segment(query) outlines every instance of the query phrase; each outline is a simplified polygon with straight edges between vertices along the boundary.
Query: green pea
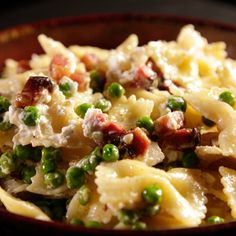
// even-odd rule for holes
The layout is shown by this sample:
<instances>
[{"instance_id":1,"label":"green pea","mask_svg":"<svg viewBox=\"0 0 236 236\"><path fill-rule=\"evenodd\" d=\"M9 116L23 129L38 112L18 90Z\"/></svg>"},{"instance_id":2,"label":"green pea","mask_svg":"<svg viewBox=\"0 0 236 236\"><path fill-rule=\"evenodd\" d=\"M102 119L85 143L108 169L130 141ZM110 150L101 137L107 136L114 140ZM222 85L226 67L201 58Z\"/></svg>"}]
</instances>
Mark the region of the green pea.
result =
<instances>
[{"instance_id":1,"label":"green pea","mask_svg":"<svg viewBox=\"0 0 236 236\"><path fill-rule=\"evenodd\" d=\"M112 105L110 101L104 98L100 98L102 99L99 99L95 105L95 108L101 109L103 113L104 112L107 112L111 109Z\"/></svg>"},{"instance_id":2,"label":"green pea","mask_svg":"<svg viewBox=\"0 0 236 236\"><path fill-rule=\"evenodd\" d=\"M74 166L70 167L69 167L66 173L66 180L68 188L72 189L75 188L80 188L85 182L85 174L84 170L80 167Z\"/></svg>"},{"instance_id":3,"label":"green pea","mask_svg":"<svg viewBox=\"0 0 236 236\"><path fill-rule=\"evenodd\" d=\"M118 160L119 158L119 150L115 145L111 144L106 144L103 148L102 159L107 162L113 162Z\"/></svg>"},{"instance_id":4,"label":"green pea","mask_svg":"<svg viewBox=\"0 0 236 236\"><path fill-rule=\"evenodd\" d=\"M215 125L215 122L209 119L204 116L202 116L202 121L206 126L211 127Z\"/></svg>"},{"instance_id":5,"label":"green pea","mask_svg":"<svg viewBox=\"0 0 236 236\"><path fill-rule=\"evenodd\" d=\"M53 189L57 188L63 184L64 180L64 176L61 172L57 171L49 173L48 173L44 175L44 182L47 186L49 188Z\"/></svg>"},{"instance_id":6,"label":"green pea","mask_svg":"<svg viewBox=\"0 0 236 236\"><path fill-rule=\"evenodd\" d=\"M149 205L145 207L143 214L146 216L152 216L157 215L160 211L160 205L158 204L156 205Z\"/></svg>"},{"instance_id":7,"label":"green pea","mask_svg":"<svg viewBox=\"0 0 236 236\"><path fill-rule=\"evenodd\" d=\"M167 106L171 111L175 111L177 110L185 112L186 110L187 105L185 100L183 100L185 99L179 96L178 96L173 95L168 98Z\"/></svg>"},{"instance_id":8,"label":"green pea","mask_svg":"<svg viewBox=\"0 0 236 236\"><path fill-rule=\"evenodd\" d=\"M62 93L63 93L66 98L68 98L72 97L71 88L69 83L67 82L63 84L59 84L59 88Z\"/></svg>"},{"instance_id":9,"label":"green pea","mask_svg":"<svg viewBox=\"0 0 236 236\"><path fill-rule=\"evenodd\" d=\"M0 167L1 177L3 177L9 174L15 170L16 169L16 165L13 154L10 152L6 152L2 154L0 158Z\"/></svg>"},{"instance_id":10,"label":"green pea","mask_svg":"<svg viewBox=\"0 0 236 236\"><path fill-rule=\"evenodd\" d=\"M90 77L90 86L92 89L94 93L99 92L101 92L102 94L104 87L105 83L105 79L98 71L94 70L92 72L91 70Z\"/></svg>"},{"instance_id":11,"label":"green pea","mask_svg":"<svg viewBox=\"0 0 236 236\"><path fill-rule=\"evenodd\" d=\"M30 126L35 126L37 122L37 121L39 118L40 117L38 109L36 106L28 106L24 108L23 119L22 119L25 125Z\"/></svg>"},{"instance_id":12,"label":"green pea","mask_svg":"<svg viewBox=\"0 0 236 236\"><path fill-rule=\"evenodd\" d=\"M8 111L8 110L10 106L11 105L9 101L6 97L2 96L0 96L0 114L5 112Z\"/></svg>"},{"instance_id":13,"label":"green pea","mask_svg":"<svg viewBox=\"0 0 236 236\"><path fill-rule=\"evenodd\" d=\"M60 149L52 148L54 147L50 147L48 148L43 148L42 150L41 165L41 169L44 174L55 171L57 163L58 159L59 161L61 157L61 153Z\"/></svg>"},{"instance_id":14,"label":"green pea","mask_svg":"<svg viewBox=\"0 0 236 236\"><path fill-rule=\"evenodd\" d=\"M219 96L219 100L229 104L230 106L234 106L235 102L235 98L234 94L233 94L229 91L226 91L222 92Z\"/></svg>"},{"instance_id":15,"label":"green pea","mask_svg":"<svg viewBox=\"0 0 236 236\"><path fill-rule=\"evenodd\" d=\"M33 149L31 145L17 145L14 150L14 154L17 158L21 160L25 160L30 159L31 155L32 157Z\"/></svg>"},{"instance_id":16,"label":"green pea","mask_svg":"<svg viewBox=\"0 0 236 236\"><path fill-rule=\"evenodd\" d=\"M153 120L149 117L148 116L144 116L140 118L139 118L136 123L137 126L143 128L144 128L150 133L152 133L154 130L154 124Z\"/></svg>"},{"instance_id":17,"label":"green pea","mask_svg":"<svg viewBox=\"0 0 236 236\"><path fill-rule=\"evenodd\" d=\"M11 129L14 125L12 124L8 121L1 121L0 124L0 131L7 131Z\"/></svg>"},{"instance_id":18,"label":"green pea","mask_svg":"<svg viewBox=\"0 0 236 236\"><path fill-rule=\"evenodd\" d=\"M93 105L88 103L84 103L76 107L75 111L76 113L79 117L84 118L86 113L88 109L93 107Z\"/></svg>"},{"instance_id":19,"label":"green pea","mask_svg":"<svg viewBox=\"0 0 236 236\"><path fill-rule=\"evenodd\" d=\"M162 200L163 194L163 192L161 188L157 186L153 185L149 186L148 186L143 190L142 195L143 200L147 203L153 205L160 204Z\"/></svg>"},{"instance_id":20,"label":"green pea","mask_svg":"<svg viewBox=\"0 0 236 236\"><path fill-rule=\"evenodd\" d=\"M111 97L116 98L120 98L125 92L125 90L121 84L114 82L108 87L108 95Z\"/></svg>"},{"instance_id":21,"label":"green pea","mask_svg":"<svg viewBox=\"0 0 236 236\"><path fill-rule=\"evenodd\" d=\"M182 166L186 168L193 168L197 166L199 162L199 158L198 157L195 153L194 151L190 150L189 151L185 151L183 154L182 159Z\"/></svg>"},{"instance_id":22,"label":"green pea","mask_svg":"<svg viewBox=\"0 0 236 236\"><path fill-rule=\"evenodd\" d=\"M31 178L36 174L36 171L34 166L28 166L24 167L21 171L21 174L23 182L27 184L31 184L32 182Z\"/></svg>"},{"instance_id":23,"label":"green pea","mask_svg":"<svg viewBox=\"0 0 236 236\"><path fill-rule=\"evenodd\" d=\"M89 221L85 223L85 227L90 228L101 228L101 226L102 226L100 222L96 221Z\"/></svg>"},{"instance_id":24,"label":"green pea","mask_svg":"<svg viewBox=\"0 0 236 236\"><path fill-rule=\"evenodd\" d=\"M72 218L69 223L72 225L75 225L84 226L84 224L82 220L76 218Z\"/></svg>"},{"instance_id":25,"label":"green pea","mask_svg":"<svg viewBox=\"0 0 236 236\"><path fill-rule=\"evenodd\" d=\"M208 218L207 221L209 223L214 224L223 223L224 221L224 219L218 216L212 216Z\"/></svg>"},{"instance_id":26,"label":"green pea","mask_svg":"<svg viewBox=\"0 0 236 236\"><path fill-rule=\"evenodd\" d=\"M140 217L140 214L137 212L133 210L127 209L122 209L118 214L118 218L120 222L121 222L125 225L132 225L136 223L136 221L137 223Z\"/></svg>"},{"instance_id":27,"label":"green pea","mask_svg":"<svg viewBox=\"0 0 236 236\"><path fill-rule=\"evenodd\" d=\"M91 193L90 189L86 186L84 185L79 189L78 193L79 203L84 206L87 205L87 204L89 201L91 197Z\"/></svg>"},{"instance_id":28,"label":"green pea","mask_svg":"<svg viewBox=\"0 0 236 236\"><path fill-rule=\"evenodd\" d=\"M147 229L147 227L146 223L139 221L135 223L132 225L132 230L143 230Z\"/></svg>"}]
</instances>

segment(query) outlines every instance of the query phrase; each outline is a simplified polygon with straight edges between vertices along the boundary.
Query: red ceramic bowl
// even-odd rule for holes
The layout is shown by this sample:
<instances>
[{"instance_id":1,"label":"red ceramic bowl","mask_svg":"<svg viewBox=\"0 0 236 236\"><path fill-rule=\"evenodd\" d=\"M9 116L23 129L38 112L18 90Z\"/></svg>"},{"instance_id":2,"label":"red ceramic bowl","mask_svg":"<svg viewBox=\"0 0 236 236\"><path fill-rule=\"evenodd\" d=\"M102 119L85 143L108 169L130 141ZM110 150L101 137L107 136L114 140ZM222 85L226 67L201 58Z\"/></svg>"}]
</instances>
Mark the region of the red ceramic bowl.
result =
<instances>
[{"instance_id":1,"label":"red ceramic bowl","mask_svg":"<svg viewBox=\"0 0 236 236\"><path fill-rule=\"evenodd\" d=\"M144 15L139 15L127 14L125 15L109 15L74 17L59 19L55 19L28 25L21 26L0 32L0 71L3 66L5 58L13 58L18 60L30 58L32 53L40 53L42 50L37 41L37 35L43 33L53 38L62 42L66 45L76 44L85 45L92 45L100 47L109 48L115 47L125 39L130 33L135 33L139 36L141 45L151 40L163 39L164 40L175 40L180 28L186 24L191 23L195 25L196 29L202 33L210 42L215 41L226 41L229 57L236 58L236 26L222 24L213 22L189 19L170 16ZM52 235L100 235L104 236L109 235L130 235L139 235L141 232L131 231L95 230L82 228L55 222L51 223L36 220L12 214L0 208L0 235L12 235L14 234L39 236ZM236 235L236 222L231 222L220 225L203 226L194 228L170 230L149 231L145 231L145 235L164 235L168 236L173 235L214 235L218 233L227 235Z\"/></svg>"}]
</instances>

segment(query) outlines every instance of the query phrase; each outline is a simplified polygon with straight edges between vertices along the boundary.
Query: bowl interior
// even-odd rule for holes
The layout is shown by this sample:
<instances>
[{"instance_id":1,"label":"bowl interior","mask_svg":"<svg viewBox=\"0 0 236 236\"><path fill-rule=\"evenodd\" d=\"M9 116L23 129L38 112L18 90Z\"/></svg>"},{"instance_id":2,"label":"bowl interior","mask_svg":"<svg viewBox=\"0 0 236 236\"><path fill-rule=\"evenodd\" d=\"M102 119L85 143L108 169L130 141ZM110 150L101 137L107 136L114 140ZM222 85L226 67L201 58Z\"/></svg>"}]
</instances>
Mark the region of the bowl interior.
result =
<instances>
[{"instance_id":1,"label":"bowl interior","mask_svg":"<svg viewBox=\"0 0 236 236\"><path fill-rule=\"evenodd\" d=\"M217 23L163 16L145 15L108 15L104 16L71 17L71 18L51 20L34 24L26 25L0 32L0 71L6 58L12 58L17 60L24 59L29 59L33 53L41 53L42 51L37 40L37 35L43 33L67 45L77 44L82 45L91 45L106 48L114 48L124 40L130 33L136 33L139 37L141 45L151 40L175 40L178 33L181 27L189 23L194 24L197 30L201 32L203 36L207 38L209 42L220 41L226 42L228 52L230 57L236 58L236 27L232 26L222 25ZM18 231L32 233L35 235L51 235L55 233L59 235L79 235L88 235L94 232L99 235L121 235L136 235L136 233L124 231L120 232L104 231L94 231L81 229L56 223L51 224L29 219L11 214L0 209L0 223L3 229L4 235L10 235ZM185 230L175 230L161 231L157 234L164 235L190 235L188 234L198 235L206 233L210 235L216 232L227 232L227 235L234 235L233 229L236 229L236 223L230 223L220 226L202 227ZM144 235L156 235L156 232L149 232Z\"/></svg>"}]
</instances>

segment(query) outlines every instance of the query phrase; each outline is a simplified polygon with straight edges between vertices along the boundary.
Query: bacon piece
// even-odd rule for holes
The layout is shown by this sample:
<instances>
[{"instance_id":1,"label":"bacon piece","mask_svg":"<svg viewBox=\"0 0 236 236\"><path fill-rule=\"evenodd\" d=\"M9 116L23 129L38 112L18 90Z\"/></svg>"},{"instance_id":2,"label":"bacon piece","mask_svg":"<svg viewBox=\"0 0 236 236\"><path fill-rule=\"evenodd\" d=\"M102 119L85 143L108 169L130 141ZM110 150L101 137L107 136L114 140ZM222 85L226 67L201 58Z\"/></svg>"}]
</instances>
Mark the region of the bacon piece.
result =
<instances>
[{"instance_id":1,"label":"bacon piece","mask_svg":"<svg viewBox=\"0 0 236 236\"><path fill-rule=\"evenodd\" d=\"M133 81L132 82L131 86L138 88L148 89L151 85L153 80L156 78L156 73L148 66L145 65L143 66L138 67Z\"/></svg>"},{"instance_id":2,"label":"bacon piece","mask_svg":"<svg viewBox=\"0 0 236 236\"><path fill-rule=\"evenodd\" d=\"M133 139L131 144L127 145L128 151L129 153L133 153L136 156L145 154L145 153L149 147L151 142L150 141L145 132L141 129L137 127L133 130L127 133L132 133L133 135Z\"/></svg>"},{"instance_id":3,"label":"bacon piece","mask_svg":"<svg viewBox=\"0 0 236 236\"><path fill-rule=\"evenodd\" d=\"M204 133L200 135L200 145L203 146L212 146L214 143L215 142L218 140L219 133L217 132L206 132L208 133Z\"/></svg>"},{"instance_id":4,"label":"bacon piece","mask_svg":"<svg viewBox=\"0 0 236 236\"><path fill-rule=\"evenodd\" d=\"M104 126L103 131L103 135L104 143L111 143L116 145L120 145L122 138L126 133L126 130L120 127L116 124L112 122L109 122L108 124Z\"/></svg>"},{"instance_id":5,"label":"bacon piece","mask_svg":"<svg viewBox=\"0 0 236 236\"><path fill-rule=\"evenodd\" d=\"M70 76L71 73L69 68L70 66L69 59L64 56L60 54L58 54L53 57L49 67L49 70L51 77L57 81L58 81L64 76Z\"/></svg>"},{"instance_id":6,"label":"bacon piece","mask_svg":"<svg viewBox=\"0 0 236 236\"><path fill-rule=\"evenodd\" d=\"M85 65L87 71L88 71L92 70L96 68L100 60L99 59L95 54L91 53L87 53L83 55L81 59L81 63L82 61Z\"/></svg>"},{"instance_id":7,"label":"bacon piece","mask_svg":"<svg viewBox=\"0 0 236 236\"><path fill-rule=\"evenodd\" d=\"M168 133L166 132L177 130L183 127L184 123L184 116L182 111L173 111L175 112L171 112L157 119L154 123L155 128L155 132L161 136L163 132L164 133Z\"/></svg>"},{"instance_id":8,"label":"bacon piece","mask_svg":"<svg viewBox=\"0 0 236 236\"><path fill-rule=\"evenodd\" d=\"M79 86L78 87L78 91L82 92L87 90L89 86L89 82L90 82L89 76L84 73L78 72L76 72L72 74L71 73L70 77L73 81L77 82Z\"/></svg>"},{"instance_id":9,"label":"bacon piece","mask_svg":"<svg viewBox=\"0 0 236 236\"><path fill-rule=\"evenodd\" d=\"M15 106L19 108L23 108L26 106L28 106L36 104L40 98L41 95L44 89L46 89L51 93L53 90L53 85L51 81L48 77L40 76L30 76L23 89L20 94L16 95Z\"/></svg>"},{"instance_id":10,"label":"bacon piece","mask_svg":"<svg viewBox=\"0 0 236 236\"><path fill-rule=\"evenodd\" d=\"M26 71L31 69L30 65L28 60L21 60L18 62L17 73L22 73Z\"/></svg>"}]
</instances>

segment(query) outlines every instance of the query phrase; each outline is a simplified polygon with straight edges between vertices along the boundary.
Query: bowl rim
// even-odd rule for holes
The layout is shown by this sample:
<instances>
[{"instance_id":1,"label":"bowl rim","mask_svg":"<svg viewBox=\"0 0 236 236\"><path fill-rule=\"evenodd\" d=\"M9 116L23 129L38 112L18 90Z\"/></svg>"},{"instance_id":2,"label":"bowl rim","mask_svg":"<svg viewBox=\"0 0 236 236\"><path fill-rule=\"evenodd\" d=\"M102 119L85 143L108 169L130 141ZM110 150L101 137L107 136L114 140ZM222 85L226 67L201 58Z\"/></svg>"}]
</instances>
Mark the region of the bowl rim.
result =
<instances>
[{"instance_id":1,"label":"bowl rim","mask_svg":"<svg viewBox=\"0 0 236 236\"><path fill-rule=\"evenodd\" d=\"M80 23L85 24L94 23L94 21L98 22L111 21L118 21L141 20L149 21L154 20L168 20L180 23L214 27L226 31L230 31L236 33L236 24L232 24L224 22L193 17L178 16L170 14L140 13L101 13L97 14L89 14L77 16L69 16L52 18L38 21L20 24L6 28L0 29L0 45L20 37L22 35L32 33L32 31L44 28L51 28L57 26L66 26ZM125 230L103 229L91 229L79 226L75 226L55 221L44 221L11 213L4 209L0 208L0 217L8 218L12 220L15 220L20 223L27 223L27 224L40 226L52 229L62 230L62 232L87 234L94 233L98 233L102 235L106 235L110 234L117 235L121 233L132 235L137 235L138 231ZM145 234L150 235L158 234L163 235L184 235L204 233L226 232L227 229L232 228L236 229L236 221L232 221L227 223L212 225L203 225L195 227L151 230L145 231Z\"/></svg>"}]
</instances>

